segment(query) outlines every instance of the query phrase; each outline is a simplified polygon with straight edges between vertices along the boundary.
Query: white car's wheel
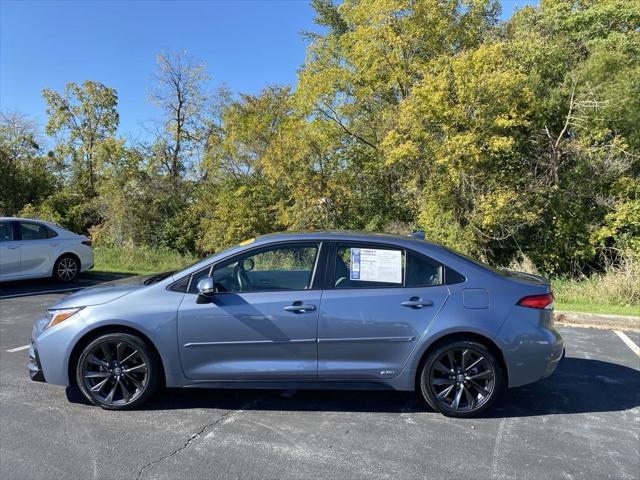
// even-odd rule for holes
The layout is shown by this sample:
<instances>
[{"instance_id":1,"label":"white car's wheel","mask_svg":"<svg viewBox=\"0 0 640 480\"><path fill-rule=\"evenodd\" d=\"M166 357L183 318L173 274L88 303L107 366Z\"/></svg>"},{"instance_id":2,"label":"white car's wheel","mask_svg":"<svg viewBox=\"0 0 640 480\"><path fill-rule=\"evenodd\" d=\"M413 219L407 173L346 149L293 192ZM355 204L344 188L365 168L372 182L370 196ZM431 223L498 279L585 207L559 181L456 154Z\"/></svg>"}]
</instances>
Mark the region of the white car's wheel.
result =
<instances>
[{"instance_id":1,"label":"white car's wheel","mask_svg":"<svg viewBox=\"0 0 640 480\"><path fill-rule=\"evenodd\" d=\"M56 260L53 271L53 277L57 280L63 282L70 282L75 279L80 271L80 262L74 255L66 254Z\"/></svg>"}]
</instances>

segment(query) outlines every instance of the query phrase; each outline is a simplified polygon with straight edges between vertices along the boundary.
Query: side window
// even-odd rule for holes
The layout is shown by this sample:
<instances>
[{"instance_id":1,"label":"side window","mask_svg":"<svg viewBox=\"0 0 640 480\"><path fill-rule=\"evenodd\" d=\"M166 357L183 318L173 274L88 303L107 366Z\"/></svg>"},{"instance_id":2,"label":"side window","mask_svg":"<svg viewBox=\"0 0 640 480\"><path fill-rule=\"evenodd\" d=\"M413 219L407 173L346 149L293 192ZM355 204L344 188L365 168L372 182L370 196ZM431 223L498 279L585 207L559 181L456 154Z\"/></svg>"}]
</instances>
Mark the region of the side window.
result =
<instances>
[{"instance_id":1,"label":"side window","mask_svg":"<svg viewBox=\"0 0 640 480\"><path fill-rule=\"evenodd\" d=\"M41 240L45 239L50 238L48 233L49 229L45 226L40 224L32 223L27 223L21 222L19 223L22 239L23 240Z\"/></svg>"},{"instance_id":2,"label":"side window","mask_svg":"<svg viewBox=\"0 0 640 480\"><path fill-rule=\"evenodd\" d=\"M247 292L289 290L304 290L310 288L319 248L317 243L308 244L291 244L271 247L236 257L228 261L215 266L212 273L215 285L221 292Z\"/></svg>"},{"instance_id":3,"label":"side window","mask_svg":"<svg viewBox=\"0 0 640 480\"><path fill-rule=\"evenodd\" d=\"M7 222L0 222L0 242L7 241L12 241L13 239L13 229L11 223Z\"/></svg>"},{"instance_id":4,"label":"side window","mask_svg":"<svg viewBox=\"0 0 640 480\"><path fill-rule=\"evenodd\" d=\"M466 279L463 275L449 267L446 267L445 272L445 278L446 284L450 285L455 284L462 283L466 281Z\"/></svg>"},{"instance_id":5,"label":"side window","mask_svg":"<svg viewBox=\"0 0 640 480\"><path fill-rule=\"evenodd\" d=\"M335 272L333 282L334 288L373 288L396 287L402 286L404 274L404 253L403 249L383 248L354 244L338 244L335 261Z\"/></svg>"},{"instance_id":6,"label":"side window","mask_svg":"<svg viewBox=\"0 0 640 480\"><path fill-rule=\"evenodd\" d=\"M45 227L47 231L47 238L53 238L57 236L58 236L57 232L56 232L52 229L48 227Z\"/></svg>"},{"instance_id":7,"label":"side window","mask_svg":"<svg viewBox=\"0 0 640 480\"><path fill-rule=\"evenodd\" d=\"M434 286L443 284L443 266L424 257L408 252L406 266L406 271L405 286L409 287Z\"/></svg>"}]
</instances>

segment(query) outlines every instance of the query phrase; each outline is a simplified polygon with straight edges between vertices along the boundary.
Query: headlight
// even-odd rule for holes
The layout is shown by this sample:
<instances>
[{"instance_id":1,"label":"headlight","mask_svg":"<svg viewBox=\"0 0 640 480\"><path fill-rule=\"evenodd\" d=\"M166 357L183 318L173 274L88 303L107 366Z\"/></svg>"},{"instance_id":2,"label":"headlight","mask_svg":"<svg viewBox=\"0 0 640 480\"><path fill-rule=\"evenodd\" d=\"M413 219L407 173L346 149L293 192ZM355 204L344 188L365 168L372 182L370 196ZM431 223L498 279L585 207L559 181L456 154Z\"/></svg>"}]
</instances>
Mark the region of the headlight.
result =
<instances>
[{"instance_id":1,"label":"headlight","mask_svg":"<svg viewBox=\"0 0 640 480\"><path fill-rule=\"evenodd\" d=\"M48 322L46 328L49 328L60 323L74 315L85 307L77 307L75 308L48 310L47 313Z\"/></svg>"}]
</instances>

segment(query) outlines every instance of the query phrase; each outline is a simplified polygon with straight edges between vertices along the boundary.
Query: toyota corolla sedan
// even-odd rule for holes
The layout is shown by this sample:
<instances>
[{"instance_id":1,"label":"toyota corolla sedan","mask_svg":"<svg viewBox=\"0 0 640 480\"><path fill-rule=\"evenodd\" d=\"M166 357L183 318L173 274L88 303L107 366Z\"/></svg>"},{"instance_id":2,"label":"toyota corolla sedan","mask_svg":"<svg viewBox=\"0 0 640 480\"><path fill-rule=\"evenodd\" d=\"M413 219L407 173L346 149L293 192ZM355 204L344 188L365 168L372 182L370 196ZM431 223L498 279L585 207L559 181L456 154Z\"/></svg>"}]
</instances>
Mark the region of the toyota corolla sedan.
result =
<instances>
[{"instance_id":1,"label":"toyota corolla sedan","mask_svg":"<svg viewBox=\"0 0 640 480\"><path fill-rule=\"evenodd\" d=\"M422 238L347 232L267 234L221 252L182 271L105 284L73 294L52 306L33 329L29 368L32 379L59 385L77 385L88 401L103 408L117 410L137 407L150 398L160 387L313 389L389 389L416 392L434 409L448 416L471 417L489 408L504 387L518 387L552 375L564 353L563 340L552 324L552 293L548 282L539 276L493 269Z\"/></svg>"},{"instance_id":2,"label":"toyota corolla sedan","mask_svg":"<svg viewBox=\"0 0 640 480\"><path fill-rule=\"evenodd\" d=\"M62 282L72 282L80 272L85 271L93 267L93 253L91 240L85 236L79 235L64 229L53 223L37 220L24 218L0 217L0 282L8 281L50 277Z\"/></svg>"}]
</instances>

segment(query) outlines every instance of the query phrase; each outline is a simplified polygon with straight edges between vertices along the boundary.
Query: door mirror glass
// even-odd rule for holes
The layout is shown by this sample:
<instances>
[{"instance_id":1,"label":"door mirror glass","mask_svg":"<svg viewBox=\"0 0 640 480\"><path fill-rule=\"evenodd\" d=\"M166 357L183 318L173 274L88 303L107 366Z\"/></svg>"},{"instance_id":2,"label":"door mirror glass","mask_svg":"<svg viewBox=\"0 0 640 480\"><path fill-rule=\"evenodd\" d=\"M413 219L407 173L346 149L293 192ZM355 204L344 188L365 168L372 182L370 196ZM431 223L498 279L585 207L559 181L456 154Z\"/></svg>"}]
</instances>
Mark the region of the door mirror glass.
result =
<instances>
[{"instance_id":1,"label":"door mirror glass","mask_svg":"<svg viewBox=\"0 0 640 480\"><path fill-rule=\"evenodd\" d=\"M255 261L251 258L247 258L243 260L242 261L242 268L245 272L252 271L255 267Z\"/></svg>"}]
</instances>

